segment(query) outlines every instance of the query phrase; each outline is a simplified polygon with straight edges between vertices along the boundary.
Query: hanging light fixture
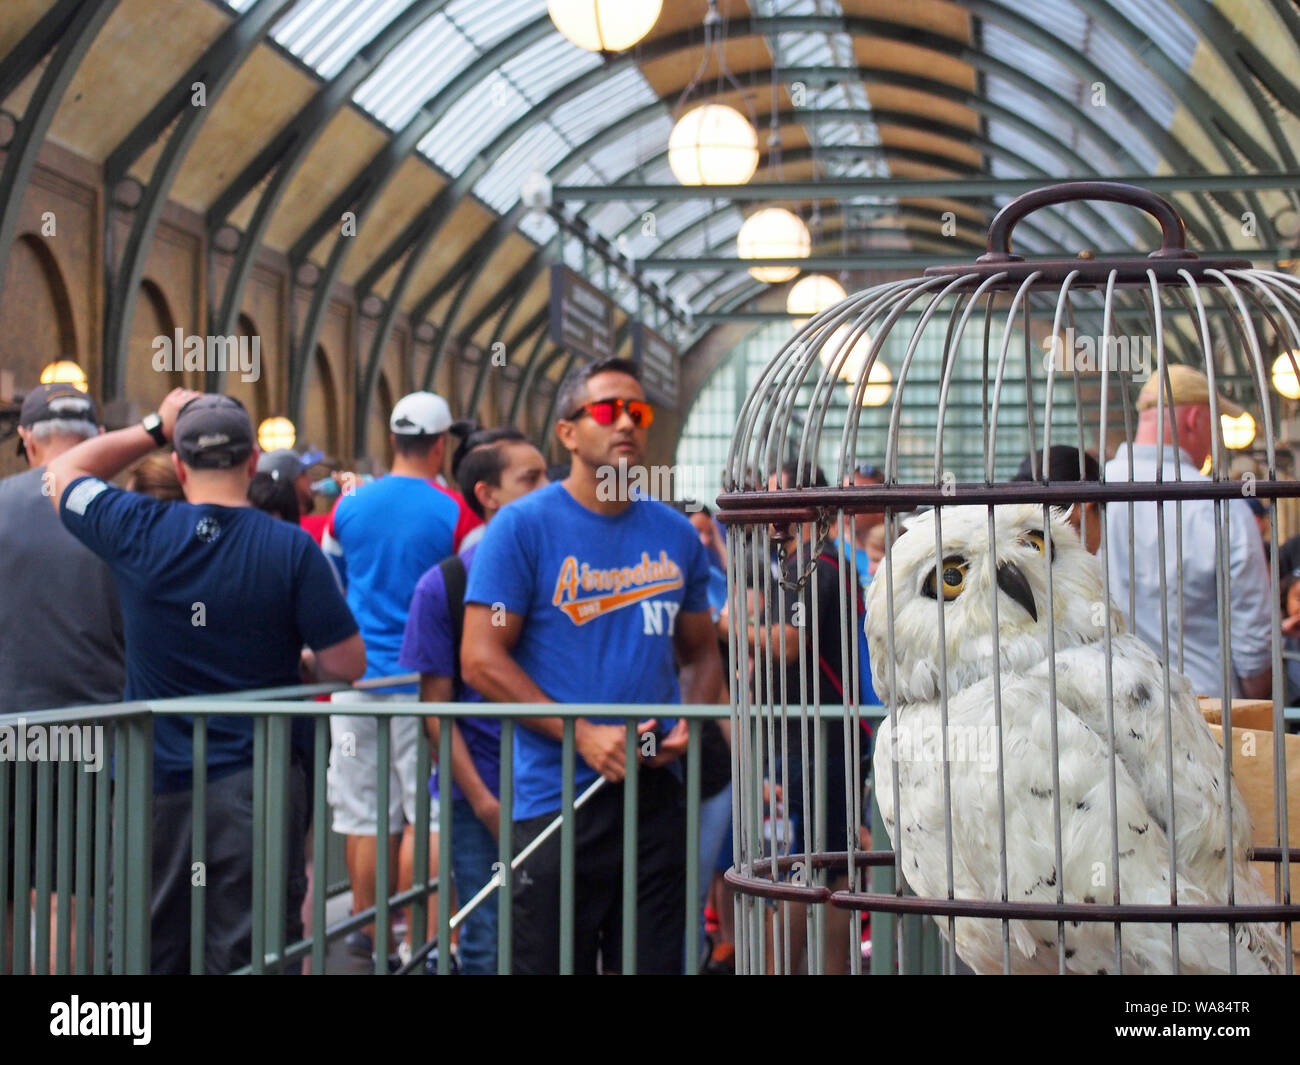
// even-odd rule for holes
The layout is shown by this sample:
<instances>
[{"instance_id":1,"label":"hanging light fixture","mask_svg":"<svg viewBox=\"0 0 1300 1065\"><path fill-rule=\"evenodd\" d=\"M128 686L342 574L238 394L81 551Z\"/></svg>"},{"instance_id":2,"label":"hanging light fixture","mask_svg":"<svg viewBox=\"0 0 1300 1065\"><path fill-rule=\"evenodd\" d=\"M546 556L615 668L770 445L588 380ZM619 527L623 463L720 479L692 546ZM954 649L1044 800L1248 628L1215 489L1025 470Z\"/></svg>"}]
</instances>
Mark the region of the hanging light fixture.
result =
<instances>
[{"instance_id":1,"label":"hanging light fixture","mask_svg":"<svg viewBox=\"0 0 1300 1065\"><path fill-rule=\"evenodd\" d=\"M67 383L84 392L88 391L88 381L85 371L73 360L59 360L48 364L42 369L39 380L41 384Z\"/></svg>"},{"instance_id":2,"label":"hanging light fixture","mask_svg":"<svg viewBox=\"0 0 1300 1065\"><path fill-rule=\"evenodd\" d=\"M863 391L861 405L865 407L877 407L888 403L892 395L892 373L886 364L878 360L872 365L867 384ZM849 385L849 392L851 398L855 386Z\"/></svg>"},{"instance_id":3,"label":"hanging light fixture","mask_svg":"<svg viewBox=\"0 0 1300 1065\"><path fill-rule=\"evenodd\" d=\"M296 440L296 430L292 421L285 417L277 416L264 419L258 427L258 442L260 449L264 452L292 448Z\"/></svg>"},{"instance_id":4,"label":"hanging light fixture","mask_svg":"<svg viewBox=\"0 0 1300 1065\"><path fill-rule=\"evenodd\" d=\"M1221 415L1221 423L1224 443L1227 448L1234 450L1241 450L1247 448L1254 441L1256 434L1256 422L1249 412L1243 412L1239 417L1233 418L1227 415Z\"/></svg>"},{"instance_id":5,"label":"hanging light fixture","mask_svg":"<svg viewBox=\"0 0 1300 1065\"><path fill-rule=\"evenodd\" d=\"M1292 399L1300 399L1300 381L1297 377L1295 369L1297 363L1300 363L1300 350L1290 352L1284 352L1276 358L1272 366L1271 376L1274 389L1282 396Z\"/></svg>"},{"instance_id":6,"label":"hanging light fixture","mask_svg":"<svg viewBox=\"0 0 1300 1065\"><path fill-rule=\"evenodd\" d=\"M675 123L669 138L669 165L677 179L685 185L745 184L753 176L759 163L758 141L753 113L744 88L731 72L726 61L722 19L715 0L710 0L703 24L704 40L700 62L674 106ZM750 113L748 117L734 107L716 103L701 103L689 108L689 102L711 62L716 68L716 94L720 94L728 83ZM617 0L621 4L633 5L626 0Z\"/></svg>"},{"instance_id":7,"label":"hanging light fixture","mask_svg":"<svg viewBox=\"0 0 1300 1065\"><path fill-rule=\"evenodd\" d=\"M849 353L844 357L836 377L853 386L860 378L872 345L872 337L864 331L858 337ZM819 358L825 367L830 368L841 356L841 349L853 328L848 325L842 325L833 332L830 338L818 351Z\"/></svg>"},{"instance_id":8,"label":"hanging light fixture","mask_svg":"<svg viewBox=\"0 0 1300 1065\"><path fill-rule=\"evenodd\" d=\"M738 256L743 259L768 258L805 258L810 255L811 239L809 231L802 219L785 208L764 208L749 217L742 226L737 236ZM749 274L760 282L779 283L790 280L800 272L798 266L759 266L750 268Z\"/></svg>"},{"instance_id":9,"label":"hanging light fixture","mask_svg":"<svg viewBox=\"0 0 1300 1065\"><path fill-rule=\"evenodd\" d=\"M548 13L559 32L576 45L590 51L613 52L626 50L644 38L654 26L662 10L662 0L548 0Z\"/></svg>"},{"instance_id":10,"label":"hanging light fixture","mask_svg":"<svg viewBox=\"0 0 1300 1065\"><path fill-rule=\"evenodd\" d=\"M670 169L683 185L743 184L748 182L757 169L759 158L756 132L749 120L735 109L724 105L708 103L698 106L684 113L677 121L670 134L668 152Z\"/></svg>"},{"instance_id":11,"label":"hanging light fixture","mask_svg":"<svg viewBox=\"0 0 1300 1065\"><path fill-rule=\"evenodd\" d=\"M786 313L796 317L793 324L798 326L803 324L807 319L837 304L846 298L845 289L834 279L824 274L809 274L797 281L787 295Z\"/></svg>"}]
</instances>

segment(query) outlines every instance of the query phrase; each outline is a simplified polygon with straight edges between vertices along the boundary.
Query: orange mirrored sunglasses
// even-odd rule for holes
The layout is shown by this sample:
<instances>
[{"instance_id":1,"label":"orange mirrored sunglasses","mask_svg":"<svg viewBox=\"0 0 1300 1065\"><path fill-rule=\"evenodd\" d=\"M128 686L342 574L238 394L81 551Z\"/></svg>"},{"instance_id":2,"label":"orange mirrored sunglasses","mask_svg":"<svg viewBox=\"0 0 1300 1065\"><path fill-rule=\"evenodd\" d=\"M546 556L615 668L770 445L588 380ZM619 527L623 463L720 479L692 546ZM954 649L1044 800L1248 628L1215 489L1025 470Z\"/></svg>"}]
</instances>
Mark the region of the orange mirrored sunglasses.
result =
<instances>
[{"instance_id":1,"label":"orange mirrored sunglasses","mask_svg":"<svg viewBox=\"0 0 1300 1065\"><path fill-rule=\"evenodd\" d=\"M644 400L626 400L618 398L594 401L576 409L566 420L575 420L585 414L589 414L598 425L607 426L614 424L625 409L635 425L641 428L649 428L654 422L654 408Z\"/></svg>"}]
</instances>

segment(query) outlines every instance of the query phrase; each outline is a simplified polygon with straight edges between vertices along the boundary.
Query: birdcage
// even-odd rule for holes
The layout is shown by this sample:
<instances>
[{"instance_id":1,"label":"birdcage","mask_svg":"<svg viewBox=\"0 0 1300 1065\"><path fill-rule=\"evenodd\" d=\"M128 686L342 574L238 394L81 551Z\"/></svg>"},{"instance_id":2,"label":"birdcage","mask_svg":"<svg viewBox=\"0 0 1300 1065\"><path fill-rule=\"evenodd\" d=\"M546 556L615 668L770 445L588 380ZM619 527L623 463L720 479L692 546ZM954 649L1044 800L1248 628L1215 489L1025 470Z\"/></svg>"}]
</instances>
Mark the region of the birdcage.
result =
<instances>
[{"instance_id":1,"label":"birdcage","mask_svg":"<svg viewBox=\"0 0 1300 1065\"><path fill-rule=\"evenodd\" d=\"M1294 972L1292 854L1300 840L1300 738L1286 736L1287 656L1277 523L1264 540L1247 503L1300 497L1292 443L1300 354L1300 280L1238 260L1205 260L1186 247L1184 221L1166 200L1133 186L1091 181L1043 188L1012 201L991 222L986 255L863 290L807 321L764 369L743 403L718 504L728 531L730 674L733 726L737 966L748 972ZM1038 208L1071 202L1071 212L1118 211L1142 233L1160 230L1160 249L1145 256L1027 261L1011 252L1012 229ZM1257 412L1256 438L1242 445L1248 408Z\"/></svg>"}]
</instances>

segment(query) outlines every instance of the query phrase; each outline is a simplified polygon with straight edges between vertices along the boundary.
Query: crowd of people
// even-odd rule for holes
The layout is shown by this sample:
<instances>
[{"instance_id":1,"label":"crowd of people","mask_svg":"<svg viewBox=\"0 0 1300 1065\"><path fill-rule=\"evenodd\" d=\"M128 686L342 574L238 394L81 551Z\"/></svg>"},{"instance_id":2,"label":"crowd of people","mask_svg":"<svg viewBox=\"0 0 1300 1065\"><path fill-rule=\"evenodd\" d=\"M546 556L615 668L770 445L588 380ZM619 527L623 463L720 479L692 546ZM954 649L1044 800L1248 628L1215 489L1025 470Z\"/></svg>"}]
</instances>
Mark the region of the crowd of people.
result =
<instances>
[{"instance_id":1,"label":"crowd of people","mask_svg":"<svg viewBox=\"0 0 1300 1065\"><path fill-rule=\"evenodd\" d=\"M451 728L451 868L444 879L463 903L491 880L503 830L515 854L544 836L512 888L514 972L554 973L560 966L561 839L547 831L561 811L563 717L519 717L511 757L513 809L501 811L501 721L491 716L421 717L400 710L407 703L650 704L727 703L726 646L734 638L784 664L775 678L744 677L756 700L823 703L876 702L860 644L861 675L846 680L840 617L862 617L862 597L888 555L883 511L859 514L842 549L810 523L773 531L772 580L785 582L784 613L752 596L739 623L728 605L724 530L706 506L691 501L676 508L634 493L610 499L600 471L643 464L654 416L633 362L614 358L579 368L560 385L556 434L570 465L549 471L541 451L518 430L456 423L446 401L427 391L404 396L391 411L392 469L379 479L335 479L332 505L315 514L318 454L257 450L249 415L235 398L176 389L139 425L104 433L91 397L69 385L40 385L24 397L18 433L31 470L0 482L0 613L8 634L0 665L0 715L57 707L280 687L311 679L342 684L417 674L418 683L337 690L330 706L329 827L344 838L354 913L374 907L380 862L397 892L414 883L416 810L425 802L436 833L440 780L415 778L421 728L435 746ZM1216 581L1221 556L1231 580L1229 675L1234 695L1271 695L1271 588L1257 514L1241 499L1225 504L1229 551L1218 553L1213 502L1075 504L1069 518L1091 552L1105 544L1112 595L1130 625L1208 695L1221 691L1223 668ZM165 713L154 718L152 970L163 974L189 971L192 822L207 817L205 969L223 973L249 963L252 921L253 719L218 715L207 720L206 811L194 811L192 719ZM700 903L713 902L720 924L698 959L684 956L686 720L660 713L640 721L637 745L637 971L729 971L731 902L719 874L731 864L731 738L727 720L701 726ZM574 968L614 973L622 964L623 820L627 733L621 716L579 718L573 726L576 760ZM1137 432L1105 466L1105 481L1198 480L1214 435L1205 376L1171 366L1172 400L1158 419L1152 383L1140 394ZM287 942L301 937L310 821L312 719L299 717L290 743ZM808 847L802 731L793 726L769 787L788 818L787 851ZM497 906L479 905L458 930L457 965L465 973L493 973L497 960ZM1282 637L1300 650L1300 537L1280 547ZM1020 480L1098 481L1096 457L1058 445L1043 470L1028 456ZM866 830L831 800L820 849L868 845ZM822 752L829 796L845 793L845 732L828 728ZM848 910L830 908L826 968L848 969ZM826 483L822 473L787 464L769 479L768 489ZM390 968L401 958L376 958L373 924L348 936L348 949ZM380 729L388 729L388 809L378 810ZM793 905L789 931L797 959L806 922ZM853 485L884 484L881 469L859 466ZM1288 667L1288 701L1300 692L1300 653ZM870 735L852 743L865 777ZM1161 612L1177 587L1182 608Z\"/></svg>"}]
</instances>

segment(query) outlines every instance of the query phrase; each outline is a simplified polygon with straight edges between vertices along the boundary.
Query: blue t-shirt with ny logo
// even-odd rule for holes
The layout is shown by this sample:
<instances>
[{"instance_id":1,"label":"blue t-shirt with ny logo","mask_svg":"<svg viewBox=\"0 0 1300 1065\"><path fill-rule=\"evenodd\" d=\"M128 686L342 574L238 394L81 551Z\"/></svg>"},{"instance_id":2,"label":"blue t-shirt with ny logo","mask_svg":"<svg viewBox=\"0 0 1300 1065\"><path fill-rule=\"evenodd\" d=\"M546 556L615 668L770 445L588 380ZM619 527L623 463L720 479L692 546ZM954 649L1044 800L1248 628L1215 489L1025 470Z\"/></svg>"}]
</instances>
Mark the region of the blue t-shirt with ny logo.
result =
<instances>
[{"instance_id":1,"label":"blue t-shirt with ny logo","mask_svg":"<svg viewBox=\"0 0 1300 1065\"><path fill-rule=\"evenodd\" d=\"M681 702L672 643L680 613L708 612L709 561L697 533L685 517L661 502L640 498L615 517L599 515L580 505L558 481L509 504L488 525L469 576L466 602L502 607L526 619L512 657L549 697L561 703L646 704ZM514 732L514 819L521 820L554 812L561 806L561 745L521 724ZM598 775L578 756L575 786L579 795ZM674 720L658 720L661 730L671 729ZM622 717L595 719L620 724Z\"/></svg>"}]
</instances>

